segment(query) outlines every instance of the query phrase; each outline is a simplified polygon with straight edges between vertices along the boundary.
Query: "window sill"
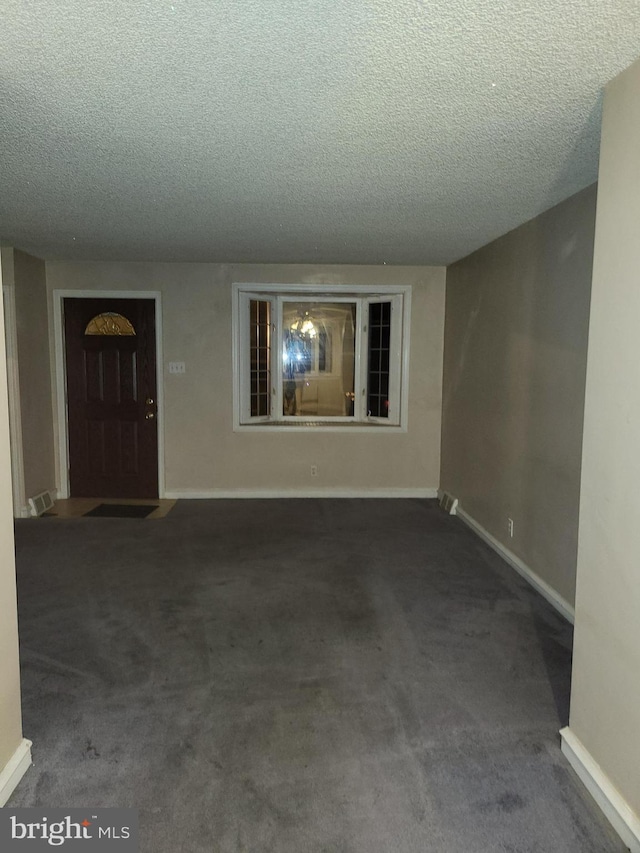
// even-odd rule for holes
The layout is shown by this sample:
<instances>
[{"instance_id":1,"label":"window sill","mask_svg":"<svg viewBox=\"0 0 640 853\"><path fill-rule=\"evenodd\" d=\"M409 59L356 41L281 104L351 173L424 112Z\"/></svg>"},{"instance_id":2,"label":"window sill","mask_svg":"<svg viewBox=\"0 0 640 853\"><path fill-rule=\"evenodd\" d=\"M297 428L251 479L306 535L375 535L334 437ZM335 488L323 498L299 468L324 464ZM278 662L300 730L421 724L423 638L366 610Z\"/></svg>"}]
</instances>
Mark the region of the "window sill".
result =
<instances>
[{"instance_id":1,"label":"window sill","mask_svg":"<svg viewBox=\"0 0 640 853\"><path fill-rule=\"evenodd\" d=\"M407 429L405 425L379 423L371 423L356 421L351 422L343 421L332 422L328 421L321 421L305 420L300 422L284 421L265 421L260 423L246 424L236 424L233 430L237 432L262 432L266 431L281 432L356 432L369 433L374 432L383 433L406 433Z\"/></svg>"}]
</instances>

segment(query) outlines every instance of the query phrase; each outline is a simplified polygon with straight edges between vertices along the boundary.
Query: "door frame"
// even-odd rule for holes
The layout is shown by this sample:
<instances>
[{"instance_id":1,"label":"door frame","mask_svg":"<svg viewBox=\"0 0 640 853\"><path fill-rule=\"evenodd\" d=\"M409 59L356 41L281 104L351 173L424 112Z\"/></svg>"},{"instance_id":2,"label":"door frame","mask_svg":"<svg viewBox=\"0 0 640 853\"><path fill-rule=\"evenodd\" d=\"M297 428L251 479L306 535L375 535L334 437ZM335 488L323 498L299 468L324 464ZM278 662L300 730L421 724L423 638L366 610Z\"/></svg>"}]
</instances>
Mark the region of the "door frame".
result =
<instances>
[{"instance_id":1,"label":"door frame","mask_svg":"<svg viewBox=\"0 0 640 853\"><path fill-rule=\"evenodd\" d=\"M158 495L160 499L165 497L164 445L165 444L164 415L163 356L162 349L162 300L160 291L81 290L55 289L53 293L54 349L56 390L58 463L59 463L59 480L58 499L65 499L70 496L69 473L69 455L68 416L66 386L66 353L65 349L63 300L67 298L90 299L145 299L154 301L156 339L156 380L158 447Z\"/></svg>"}]
</instances>

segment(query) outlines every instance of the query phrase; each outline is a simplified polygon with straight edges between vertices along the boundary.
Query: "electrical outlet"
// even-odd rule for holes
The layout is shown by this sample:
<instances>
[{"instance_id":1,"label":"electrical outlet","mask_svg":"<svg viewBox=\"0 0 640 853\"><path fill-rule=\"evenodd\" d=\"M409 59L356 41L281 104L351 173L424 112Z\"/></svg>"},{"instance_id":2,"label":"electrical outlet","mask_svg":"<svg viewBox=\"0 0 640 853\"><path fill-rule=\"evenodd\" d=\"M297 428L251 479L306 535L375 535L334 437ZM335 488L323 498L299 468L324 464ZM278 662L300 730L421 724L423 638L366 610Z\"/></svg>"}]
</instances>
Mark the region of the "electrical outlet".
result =
<instances>
[{"instance_id":1,"label":"electrical outlet","mask_svg":"<svg viewBox=\"0 0 640 853\"><path fill-rule=\"evenodd\" d=\"M508 532L511 539L514 535L514 524L513 519L509 518L508 519Z\"/></svg>"},{"instance_id":2,"label":"electrical outlet","mask_svg":"<svg viewBox=\"0 0 640 853\"><path fill-rule=\"evenodd\" d=\"M315 465L311 465L310 469L310 473L312 477L317 477L318 475L318 466L314 464Z\"/></svg>"}]
</instances>

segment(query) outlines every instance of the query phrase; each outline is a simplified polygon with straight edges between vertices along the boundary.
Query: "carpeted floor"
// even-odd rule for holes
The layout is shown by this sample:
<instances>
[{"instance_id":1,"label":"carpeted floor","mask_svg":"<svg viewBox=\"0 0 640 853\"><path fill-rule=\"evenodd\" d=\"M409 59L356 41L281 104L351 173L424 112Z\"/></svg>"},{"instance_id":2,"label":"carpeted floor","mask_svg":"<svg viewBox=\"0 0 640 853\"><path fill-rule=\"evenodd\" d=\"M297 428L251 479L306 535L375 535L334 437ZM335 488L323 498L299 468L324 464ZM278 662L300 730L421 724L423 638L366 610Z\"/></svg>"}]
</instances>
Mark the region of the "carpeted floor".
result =
<instances>
[{"instance_id":1,"label":"carpeted floor","mask_svg":"<svg viewBox=\"0 0 640 853\"><path fill-rule=\"evenodd\" d=\"M151 525L128 519L42 519L17 522L19 598L25 735L34 740L34 762L8 806L130 806L139 808L143 853L486 853L618 853L625 850L560 754L558 730L568 719L571 628L459 520L442 514L434 501L368 500L237 501L180 501L169 516Z\"/></svg>"}]
</instances>

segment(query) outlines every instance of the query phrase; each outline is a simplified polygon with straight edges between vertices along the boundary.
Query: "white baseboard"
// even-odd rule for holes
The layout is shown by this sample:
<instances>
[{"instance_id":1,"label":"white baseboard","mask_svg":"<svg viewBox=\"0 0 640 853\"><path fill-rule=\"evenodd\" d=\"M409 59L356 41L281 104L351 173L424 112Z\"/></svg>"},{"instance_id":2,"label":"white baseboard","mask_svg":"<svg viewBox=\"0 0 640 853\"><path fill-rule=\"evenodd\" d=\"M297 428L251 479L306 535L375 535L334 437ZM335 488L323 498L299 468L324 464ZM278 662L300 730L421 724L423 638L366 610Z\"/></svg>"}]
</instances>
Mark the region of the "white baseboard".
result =
<instances>
[{"instance_id":1,"label":"white baseboard","mask_svg":"<svg viewBox=\"0 0 640 853\"><path fill-rule=\"evenodd\" d=\"M243 489L231 490L217 489L201 491L185 490L167 490L164 496L168 499L228 499L237 498L241 499L304 498L437 498L437 488L419 488L353 489L320 487L305 489Z\"/></svg>"},{"instance_id":2,"label":"white baseboard","mask_svg":"<svg viewBox=\"0 0 640 853\"><path fill-rule=\"evenodd\" d=\"M573 624L575 619L575 608L529 567L516 555L508 549L486 530L458 505L456 513L461 519L466 524L478 535L508 563L526 580L566 619Z\"/></svg>"},{"instance_id":3,"label":"white baseboard","mask_svg":"<svg viewBox=\"0 0 640 853\"><path fill-rule=\"evenodd\" d=\"M581 742L574 734L568 726L559 731L562 739L561 748L563 753L589 792L630 851L634 853L640 853L640 819Z\"/></svg>"},{"instance_id":4,"label":"white baseboard","mask_svg":"<svg viewBox=\"0 0 640 853\"><path fill-rule=\"evenodd\" d=\"M22 778L32 763L31 752L32 742L23 738L20 744L4 768L0 773L0 807L4 806Z\"/></svg>"}]
</instances>

